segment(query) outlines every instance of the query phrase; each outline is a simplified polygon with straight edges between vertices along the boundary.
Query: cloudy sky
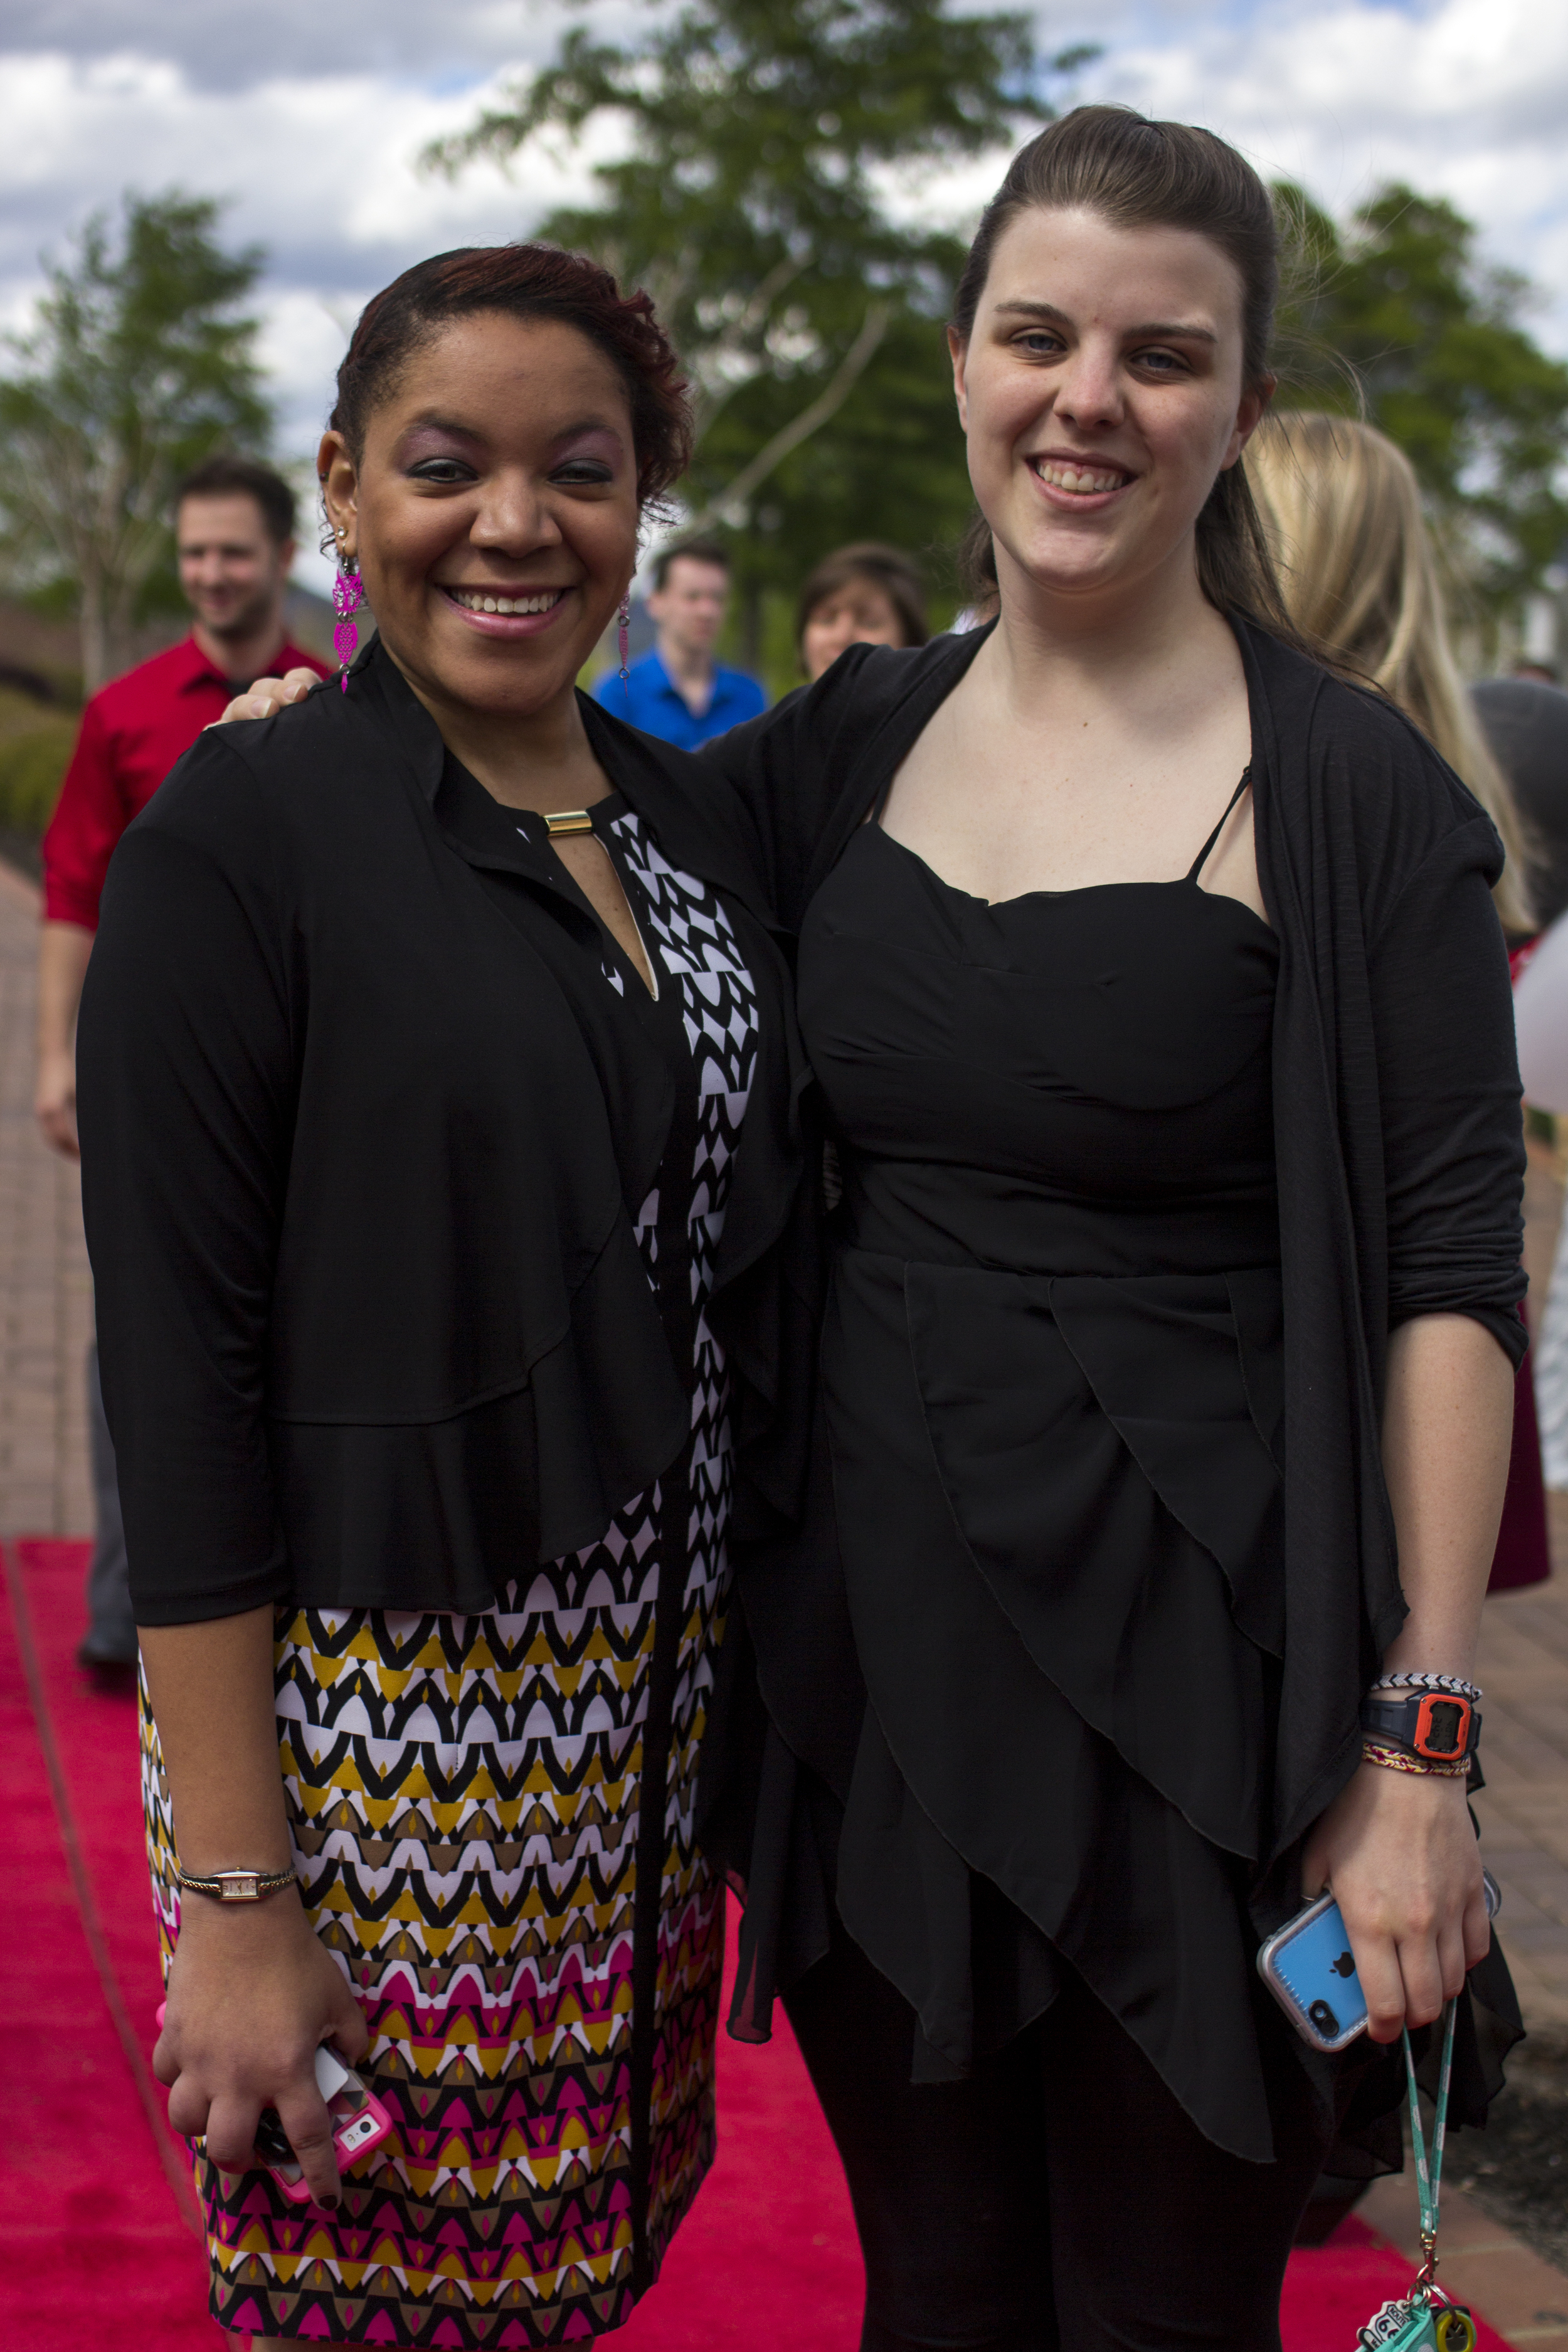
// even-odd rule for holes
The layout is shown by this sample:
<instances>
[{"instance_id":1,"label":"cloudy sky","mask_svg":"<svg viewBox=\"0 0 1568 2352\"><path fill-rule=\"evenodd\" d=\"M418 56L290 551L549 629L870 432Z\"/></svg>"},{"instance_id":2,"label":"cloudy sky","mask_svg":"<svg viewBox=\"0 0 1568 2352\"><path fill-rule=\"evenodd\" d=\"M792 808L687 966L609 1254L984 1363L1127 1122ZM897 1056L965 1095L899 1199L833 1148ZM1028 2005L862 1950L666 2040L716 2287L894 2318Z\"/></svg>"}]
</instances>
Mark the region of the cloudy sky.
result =
<instances>
[{"instance_id":1,"label":"cloudy sky","mask_svg":"<svg viewBox=\"0 0 1568 2352\"><path fill-rule=\"evenodd\" d=\"M8 0L0 58L0 324L24 324L38 283L37 255L128 185L151 193L174 185L231 199L226 235L266 246L265 347L294 454L312 448L347 330L364 296L426 251L521 234L569 185L559 162L524 157L510 181L487 166L449 185L415 171L425 142L460 126L518 70L549 54L566 12L553 0L274 0L259 14L205 0ZM1332 211L1344 212L1378 182L1394 176L1449 196L1482 226L1489 255L1528 272L1540 290L1533 331L1555 352L1568 346L1568 8L1521 0L1055 0L1041 12L1042 37L1053 49L1092 37L1106 54L1081 76L1077 95L1114 98L1210 126L1239 143L1266 173L1300 177ZM996 174L992 164L923 193L955 221L972 215ZM595 0L595 17L605 25L636 13L624 0Z\"/></svg>"}]
</instances>

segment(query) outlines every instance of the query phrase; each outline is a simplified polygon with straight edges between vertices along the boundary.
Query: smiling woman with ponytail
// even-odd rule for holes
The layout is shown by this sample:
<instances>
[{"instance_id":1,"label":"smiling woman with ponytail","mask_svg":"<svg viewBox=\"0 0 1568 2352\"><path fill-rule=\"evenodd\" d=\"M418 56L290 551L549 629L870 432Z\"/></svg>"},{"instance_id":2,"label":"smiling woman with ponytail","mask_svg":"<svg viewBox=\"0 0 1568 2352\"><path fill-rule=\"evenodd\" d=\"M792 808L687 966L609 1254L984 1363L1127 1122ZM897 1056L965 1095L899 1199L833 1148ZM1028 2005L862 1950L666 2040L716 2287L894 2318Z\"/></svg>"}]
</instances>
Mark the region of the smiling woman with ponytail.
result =
<instances>
[{"instance_id":1,"label":"smiling woman with ponytail","mask_svg":"<svg viewBox=\"0 0 1568 2352\"><path fill-rule=\"evenodd\" d=\"M755 811L777 912L797 933L799 1016L844 1172L823 1361L817 1495L804 1538L740 1570L763 1725L753 1803L729 1862L749 1884L735 2023L758 2034L780 1990L846 2160L868 2264L865 2352L1124 2352L1128 2347L1277 2352L1279 2293L1294 2224L1341 2125L1359 2142L1341 2170L1398 2164L1398 2036L1462 1993L1463 2112L1479 2121L1518 2012L1489 1934L1462 1779L1387 1767L1357 1717L1379 1675L1468 1676L1503 1488L1519 1318L1522 1147L1494 826L1415 726L1329 667L1288 615L1240 457L1267 406L1278 247L1268 194L1244 159L1208 131L1088 106L1025 147L981 222L948 332L979 514L971 546L997 618L915 653L855 646L809 690L704 752ZM1327 1883L1340 1901L1370 2007L1373 2038L1330 2060L1299 2042L1257 1983L1258 1941Z\"/></svg>"}]
</instances>

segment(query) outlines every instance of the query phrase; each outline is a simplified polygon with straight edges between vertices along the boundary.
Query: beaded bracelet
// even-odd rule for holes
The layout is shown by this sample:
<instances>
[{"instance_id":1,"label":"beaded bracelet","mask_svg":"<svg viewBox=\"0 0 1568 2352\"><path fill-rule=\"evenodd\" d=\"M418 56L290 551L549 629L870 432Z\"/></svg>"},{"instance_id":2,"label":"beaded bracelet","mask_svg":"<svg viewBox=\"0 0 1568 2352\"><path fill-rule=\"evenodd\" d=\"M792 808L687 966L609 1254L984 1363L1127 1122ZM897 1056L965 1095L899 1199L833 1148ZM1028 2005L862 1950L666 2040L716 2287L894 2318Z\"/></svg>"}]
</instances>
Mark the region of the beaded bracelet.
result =
<instances>
[{"instance_id":1,"label":"beaded bracelet","mask_svg":"<svg viewBox=\"0 0 1568 2352\"><path fill-rule=\"evenodd\" d=\"M1462 1677L1439 1674L1413 1671L1383 1675L1372 1687L1374 1691L1410 1689L1430 1690L1467 1698L1478 1706L1484 1695L1480 1687Z\"/></svg>"},{"instance_id":2,"label":"beaded bracelet","mask_svg":"<svg viewBox=\"0 0 1568 2352\"><path fill-rule=\"evenodd\" d=\"M1450 1762L1418 1756L1371 1736L1363 1736L1362 1759L1395 1771L1423 1776L1469 1779L1469 1760L1468 1757Z\"/></svg>"}]
</instances>

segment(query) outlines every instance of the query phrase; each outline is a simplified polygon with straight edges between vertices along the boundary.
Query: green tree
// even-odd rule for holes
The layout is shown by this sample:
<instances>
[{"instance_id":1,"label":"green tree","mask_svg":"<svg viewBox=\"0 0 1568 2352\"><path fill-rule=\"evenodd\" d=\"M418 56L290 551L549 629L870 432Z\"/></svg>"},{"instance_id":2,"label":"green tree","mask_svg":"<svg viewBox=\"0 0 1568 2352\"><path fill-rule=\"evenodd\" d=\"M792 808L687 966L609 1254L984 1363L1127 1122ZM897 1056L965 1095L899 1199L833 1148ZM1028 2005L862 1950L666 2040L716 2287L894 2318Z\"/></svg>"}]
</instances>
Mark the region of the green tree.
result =
<instances>
[{"instance_id":1,"label":"green tree","mask_svg":"<svg viewBox=\"0 0 1568 2352\"><path fill-rule=\"evenodd\" d=\"M720 521L743 533L756 559L798 570L798 553L868 529L907 537L910 482L940 494L914 502L921 521L957 494L963 472L940 331L963 247L889 196L889 170L939 166L1006 144L1051 114L1049 81L1095 53L1084 47L1043 59L1028 13L950 14L943 0L698 0L667 8L654 5L647 26L625 43L571 28L553 61L463 135L432 150L427 161L450 173L480 154L506 161L534 138L575 142L592 122L613 118L628 133L623 153L594 167L595 200L549 214L537 234L594 255L653 296L694 383L698 431L691 528ZM878 452L898 446L906 459L897 490L870 488Z\"/></svg>"},{"instance_id":2,"label":"green tree","mask_svg":"<svg viewBox=\"0 0 1568 2352\"><path fill-rule=\"evenodd\" d=\"M958 425L942 325L937 317L903 310L891 322L875 357L826 427L783 457L731 535L738 600L733 652L748 667L763 667L780 690L793 681L794 654L780 633L801 581L826 551L846 542L868 539L893 542L921 559L933 583L940 611L955 546L973 507L963 436ZM698 504L717 504L752 451L766 448L792 415L797 389L790 380L762 374L742 389L702 442L688 486ZM773 620L773 661L763 660L763 599Z\"/></svg>"},{"instance_id":3,"label":"green tree","mask_svg":"<svg viewBox=\"0 0 1568 2352\"><path fill-rule=\"evenodd\" d=\"M1283 310L1287 358L1279 398L1284 404L1353 411L1359 407L1411 457L1451 557L1483 602L1496 608L1538 584L1568 540L1568 508L1556 485L1568 447L1568 366L1541 352L1521 322L1531 298L1526 279L1479 259L1475 227L1447 202L1394 184L1382 189L1342 229L1300 189L1284 184L1275 191L1302 258L1299 288Z\"/></svg>"},{"instance_id":4,"label":"green tree","mask_svg":"<svg viewBox=\"0 0 1568 2352\"><path fill-rule=\"evenodd\" d=\"M79 614L84 684L89 693L112 672L142 595L169 555L168 495L181 472L219 446L265 446L272 425L255 353L257 320L239 312L261 269L259 248L228 253L216 241L218 205L174 192L153 199L127 194L117 236L100 214L87 222L68 258L45 262L47 282L30 332L6 338L11 369L0 384L0 544L16 583L37 589L68 587Z\"/></svg>"}]
</instances>

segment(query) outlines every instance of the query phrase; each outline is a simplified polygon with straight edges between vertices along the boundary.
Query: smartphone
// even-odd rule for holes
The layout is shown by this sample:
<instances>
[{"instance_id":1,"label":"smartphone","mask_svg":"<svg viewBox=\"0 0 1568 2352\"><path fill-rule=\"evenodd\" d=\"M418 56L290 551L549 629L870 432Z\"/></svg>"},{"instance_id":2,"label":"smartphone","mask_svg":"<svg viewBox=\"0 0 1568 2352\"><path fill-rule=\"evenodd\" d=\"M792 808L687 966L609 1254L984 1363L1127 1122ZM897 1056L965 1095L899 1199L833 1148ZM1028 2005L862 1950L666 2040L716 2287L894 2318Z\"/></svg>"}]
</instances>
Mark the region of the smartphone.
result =
<instances>
[{"instance_id":1,"label":"smartphone","mask_svg":"<svg viewBox=\"0 0 1568 2352\"><path fill-rule=\"evenodd\" d=\"M343 2063L330 2045L321 2044L315 2053L315 2077L333 2124L334 2152L340 2170L363 2158L387 2137L393 2128L392 2116L357 2074ZM309 2202L311 2193L275 2108L268 2107L258 2117L255 2145L258 2153L290 2202ZM160 2003L155 2012L154 2025L161 2033L167 2003Z\"/></svg>"},{"instance_id":2,"label":"smartphone","mask_svg":"<svg viewBox=\"0 0 1568 2352\"><path fill-rule=\"evenodd\" d=\"M315 2053L315 2078L332 2121L334 2151L340 2170L359 2160L386 2138L394 2126L384 2105L329 2045L321 2044ZM312 2193L284 2131L276 2108L263 2109L256 2133L256 2150L276 2180L283 2195L292 2202L310 2202Z\"/></svg>"},{"instance_id":3,"label":"smartphone","mask_svg":"<svg viewBox=\"0 0 1568 2352\"><path fill-rule=\"evenodd\" d=\"M1331 1893L1322 1894L1262 1944L1256 1961L1261 1978L1300 2033L1315 2048L1332 2053L1343 2048L1367 2028L1367 2010L1342 1917ZM1500 1907L1500 1892L1489 1871L1482 1871L1489 1918Z\"/></svg>"}]
</instances>

